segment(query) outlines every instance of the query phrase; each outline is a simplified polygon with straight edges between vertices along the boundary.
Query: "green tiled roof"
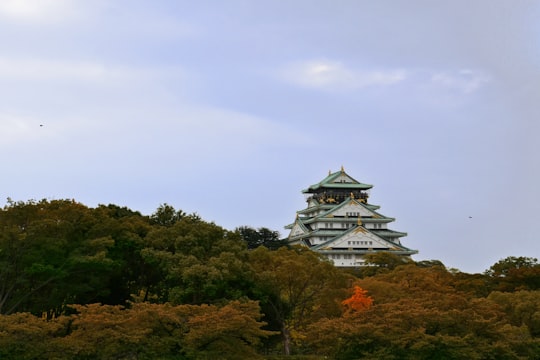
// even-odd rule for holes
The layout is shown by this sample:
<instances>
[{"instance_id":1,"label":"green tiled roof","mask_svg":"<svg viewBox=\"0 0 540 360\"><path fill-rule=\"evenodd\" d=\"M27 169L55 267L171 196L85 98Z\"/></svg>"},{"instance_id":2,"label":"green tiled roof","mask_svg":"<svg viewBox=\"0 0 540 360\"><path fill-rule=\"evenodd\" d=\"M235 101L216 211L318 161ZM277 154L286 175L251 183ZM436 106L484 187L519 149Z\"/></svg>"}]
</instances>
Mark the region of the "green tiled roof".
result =
<instances>
[{"instance_id":1,"label":"green tiled roof","mask_svg":"<svg viewBox=\"0 0 540 360\"><path fill-rule=\"evenodd\" d=\"M388 237L403 237L407 236L407 233L405 232L400 232L388 229L371 229L372 231L373 232L381 236Z\"/></svg>"},{"instance_id":2,"label":"green tiled roof","mask_svg":"<svg viewBox=\"0 0 540 360\"><path fill-rule=\"evenodd\" d=\"M331 244L338 241L341 238L347 234L356 230L358 227L353 227L338 235L320 244L316 245L310 248L316 251L323 250ZM399 249L402 251L415 251L410 249L409 249L402 245L394 243L380 236L376 233L368 229L364 229L365 231L370 233L374 235L383 242L388 243L389 247ZM387 251L392 251L391 249Z\"/></svg>"},{"instance_id":3,"label":"green tiled roof","mask_svg":"<svg viewBox=\"0 0 540 360\"><path fill-rule=\"evenodd\" d=\"M321 188L336 189L358 189L365 190L369 189L373 187L373 185L365 184L359 182L344 172L343 168L342 170L337 172L331 173L328 176L318 183L312 185L307 189L302 190L302 193L309 193L313 191L317 190ZM347 183L333 182L338 178L342 175L345 175L353 181L351 183Z\"/></svg>"},{"instance_id":4,"label":"green tiled roof","mask_svg":"<svg viewBox=\"0 0 540 360\"><path fill-rule=\"evenodd\" d=\"M396 220L393 218L387 217L375 211L367 205L354 199L350 199L339 204L331 206L327 208L321 208L321 210L327 210L317 215L313 216L305 217L301 218L304 223L311 223L321 221L336 222L347 221L342 218L326 217L339 209L348 205L351 201L369 210L375 214L375 216L370 218L362 217L362 221L377 223L386 223L391 222ZM309 211L305 211L297 213L302 214ZM356 217L352 217L349 219L357 219ZM307 210L311 208L305 209Z\"/></svg>"}]
</instances>

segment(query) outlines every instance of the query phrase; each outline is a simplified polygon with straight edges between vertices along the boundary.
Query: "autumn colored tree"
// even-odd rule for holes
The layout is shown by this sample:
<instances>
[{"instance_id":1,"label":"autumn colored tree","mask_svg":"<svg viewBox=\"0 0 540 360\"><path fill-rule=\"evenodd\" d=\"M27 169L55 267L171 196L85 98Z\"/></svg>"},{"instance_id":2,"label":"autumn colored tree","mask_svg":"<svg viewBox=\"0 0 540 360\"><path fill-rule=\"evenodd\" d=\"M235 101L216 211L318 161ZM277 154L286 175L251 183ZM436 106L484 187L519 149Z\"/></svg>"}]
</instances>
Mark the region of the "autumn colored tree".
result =
<instances>
[{"instance_id":1,"label":"autumn colored tree","mask_svg":"<svg viewBox=\"0 0 540 360\"><path fill-rule=\"evenodd\" d=\"M354 286L353 295L341 302L345 309L345 313L352 313L361 311L369 309L373 303L373 299L367 295L367 291L356 285Z\"/></svg>"},{"instance_id":2,"label":"autumn colored tree","mask_svg":"<svg viewBox=\"0 0 540 360\"><path fill-rule=\"evenodd\" d=\"M540 291L530 291L522 290L515 292L502 292L496 291L491 293L488 298L502 307L503 311L507 314L509 322L513 325L518 327L525 326L532 337L540 339Z\"/></svg>"},{"instance_id":3,"label":"autumn colored tree","mask_svg":"<svg viewBox=\"0 0 540 360\"><path fill-rule=\"evenodd\" d=\"M259 247L249 253L250 263L254 270L255 275L256 292L269 322L277 326L271 330L280 330L284 354L289 355L294 344L301 345L305 337L303 333L307 324L325 316L337 316L341 313L340 302L345 296L350 277L314 252L304 248L289 249L282 247L273 252L263 247Z\"/></svg>"},{"instance_id":4,"label":"autumn colored tree","mask_svg":"<svg viewBox=\"0 0 540 360\"><path fill-rule=\"evenodd\" d=\"M0 358L12 360L36 360L54 359L58 360L87 359L179 359L187 360L208 359L260 359L256 349L261 339L272 333L261 328L265 324L260 321L261 315L258 303L253 301L234 301L222 306L204 305L200 306L190 305L173 306L166 304L134 303L129 308L100 304L74 305L75 314L48 320L25 313L20 313L8 316L0 316Z\"/></svg>"},{"instance_id":5,"label":"autumn colored tree","mask_svg":"<svg viewBox=\"0 0 540 360\"><path fill-rule=\"evenodd\" d=\"M204 305L200 306L198 314L189 318L187 326L189 330L185 336L183 343L189 355L195 359L256 359L260 357L256 351L261 339L274 333L260 328L264 324L260 322L261 315L258 303L253 301L245 302L233 301L222 307Z\"/></svg>"},{"instance_id":6,"label":"autumn colored tree","mask_svg":"<svg viewBox=\"0 0 540 360\"><path fill-rule=\"evenodd\" d=\"M7 360L38 360L61 359L63 348L58 346L54 343L55 339L65 335L69 320L67 317L60 318L49 320L35 316L29 313L16 313L11 315L0 315L0 359Z\"/></svg>"},{"instance_id":7,"label":"autumn colored tree","mask_svg":"<svg viewBox=\"0 0 540 360\"><path fill-rule=\"evenodd\" d=\"M446 267L438 260L416 261L380 251L366 256L366 266L353 270L338 269L318 254L303 247L268 249L279 243L277 233L265 228L254 229L246 226L230 231L164 204L150 217L124 207L106 205L90 208L71 200L9 201L0 211L0 359L7 359L215 359L251 359L260 357L257 349L274 350L281 344L284 354L308 354L336 359L540 359L540 265L536 258L511 256L496 263L483 274L468 274Z\"/></svg>"},{"instance_id":8,"label":"autumn colored tree","mask_svg":"<svg viewBox=\"0 0 540 360\"><path fill-rule=\"evenodd\" d=\"M512 359L535 358L540 355L540 342L529 333L521 320L512 320L507 314L516 313L515 319L526 319L534 330L534 302L531 297L524 297L522 305L514 308L510 305L520 303L516 299L512 300L500 295L487 298L474 296L474 292L462 291L456 288L456 273L448 271L441 266L421 267L411 264L358 280L357 285L366 290L377 300L370 308L357 312L353 316L327 317L309 325L306 331L306 344L312 351L338 359L374 358L381 359L480 359L493 358ZM459 277L458 285L463 288L464 278ZM497 305L507 303L506 309Z\"/></svg>"}]
</instances>

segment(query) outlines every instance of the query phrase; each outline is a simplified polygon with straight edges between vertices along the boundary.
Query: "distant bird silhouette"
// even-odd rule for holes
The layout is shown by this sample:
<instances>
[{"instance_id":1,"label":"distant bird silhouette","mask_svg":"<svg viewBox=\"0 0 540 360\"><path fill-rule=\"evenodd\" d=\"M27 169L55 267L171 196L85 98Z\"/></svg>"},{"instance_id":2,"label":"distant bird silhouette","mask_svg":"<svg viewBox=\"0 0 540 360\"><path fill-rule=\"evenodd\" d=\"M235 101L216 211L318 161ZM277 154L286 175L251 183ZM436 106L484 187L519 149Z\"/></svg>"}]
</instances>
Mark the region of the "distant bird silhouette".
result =
<instances>
[{"instance_id":1,"label":"distant bird silhouette","mask_svg":"<svg viewBox=\"0 0 540 360\"><path fill-rule=\"evenodd\" d=\"M43 127L45 125L41 124L40 123L40 127Z\"/></svg>"}]
</instances>

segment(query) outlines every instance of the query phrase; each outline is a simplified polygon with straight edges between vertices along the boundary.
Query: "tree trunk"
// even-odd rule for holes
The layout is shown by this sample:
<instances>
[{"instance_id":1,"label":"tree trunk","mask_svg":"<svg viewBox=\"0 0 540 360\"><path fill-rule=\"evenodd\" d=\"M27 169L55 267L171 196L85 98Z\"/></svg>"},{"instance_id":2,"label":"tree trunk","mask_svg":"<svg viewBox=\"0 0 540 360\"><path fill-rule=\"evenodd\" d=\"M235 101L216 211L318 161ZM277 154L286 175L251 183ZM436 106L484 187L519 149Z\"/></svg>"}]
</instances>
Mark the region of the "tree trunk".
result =
<instances>
[{"instance_id":1,"label":"tree trunk","mask_svg":"<svg viewBox=\"0 0 540 360\"><path fill-rule=\"evenodd\" d=\"M282 326L282 338L284 350L284 355L289 356L290 354L290 333L288 329L286 327L284 323Z\"/></svg>"}]
</instances>

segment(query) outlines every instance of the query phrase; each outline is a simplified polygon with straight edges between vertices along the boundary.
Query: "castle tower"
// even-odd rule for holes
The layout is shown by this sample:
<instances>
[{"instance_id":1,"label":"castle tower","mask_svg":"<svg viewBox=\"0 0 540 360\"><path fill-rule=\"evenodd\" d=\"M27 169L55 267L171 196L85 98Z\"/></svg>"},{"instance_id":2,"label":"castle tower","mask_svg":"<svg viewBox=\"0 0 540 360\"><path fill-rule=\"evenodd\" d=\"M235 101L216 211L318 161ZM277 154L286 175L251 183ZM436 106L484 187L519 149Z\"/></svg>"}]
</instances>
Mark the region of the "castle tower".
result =
<instances>
[{"instance_id":1,"label":"castle tower","mask_svg":"<svg viewBox=\"0 0 540 360\"><path fill-rule=\"evenodd\" d=\"M360 183L346 173L342 167L340 171L331 173L321 181L302 191L306 195L307 207L303 210L298 211L294 223L286 226L290 231L287 241L291 245L303 245L328 257L338 267L353 267L363 265L364 255L380 251L388 252L403 256L410 256L418 252L402 246L400 239L408 234L407 233L390 230L387 225L396 220L376 212L381 207L367 203L372 185Z\"/></svg>"}]
</instances>

